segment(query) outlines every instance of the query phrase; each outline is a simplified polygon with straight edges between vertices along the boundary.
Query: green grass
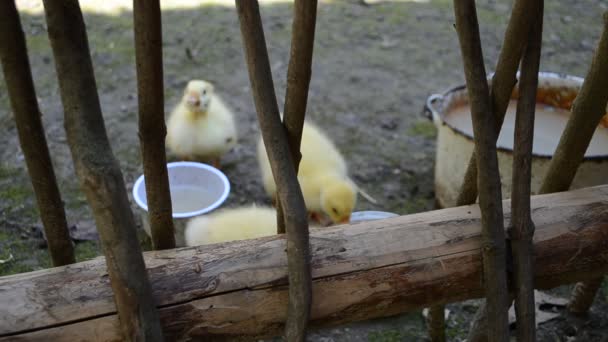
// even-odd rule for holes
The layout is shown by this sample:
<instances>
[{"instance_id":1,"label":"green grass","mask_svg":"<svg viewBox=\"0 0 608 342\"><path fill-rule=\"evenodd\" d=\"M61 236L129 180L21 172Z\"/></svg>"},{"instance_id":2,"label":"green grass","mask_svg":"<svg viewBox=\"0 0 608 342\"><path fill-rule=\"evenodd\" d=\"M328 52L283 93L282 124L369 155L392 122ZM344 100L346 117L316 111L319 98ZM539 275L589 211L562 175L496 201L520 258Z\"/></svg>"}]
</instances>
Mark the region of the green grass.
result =
<instances>
[{"instance_id":1,"label":"green grass","mask_svg":"<svg viewBox=\"0 0 608 342\"><path fill-rule=\"evenodd\" d=\"M467 336L468 332L468 323L463 317L456 315L451 315L449 319L453 322L446 322L446 336L448 340L452 340L458 337L463 337Z\"/></svg>"},{"instance_id":2,"label":"green grass","mask_svg":"<svg viewBox=\"0 0 608 342\"><path fill-rule=\"evenodd\" d=\"M431 209L427 208L428 204L428 200L424 198L413 198L412 200L406 201L403 210L404 210L406 214L411 214L426 211Z\"/></svg>"},{"instance_id":3,"label":"green grass","mask_svg":"<svg viewBox=\"0 0 608 342\"><path fill-rule=\"evenodd\" d=\"M76 261L79 262L89 260L101 255L100 247L96 241L86 241L75 244L75 253Z\"/></svg>"},{"instance_id":4,"label":"green grass","mask_svg":"<svg viewBox=\"0 0 608 342\"><path fill-rule=\"evenodd\" d=\"M374 331L368 334L368 342L397 342L405 340L405 334L397 330L391 330L378 331Z\"/></svg>"},{"instance_id":5,"label":"green grass","mask_svg":"<svg viewBox=\"0 0 608 342\"><path fill-rule=\"evenodd\" d=\"M19 172L17 169L13 168L10 167L4 164L0 164L0 180L5 178L12 177L18 174Z\"/></svg>"},{"instance_id":6,"label":"green grass","mask_svg":"<svg viewBox=\"0 0 608 342\"><path fill-rule=\"evenodd\" d=\"M0 259L7 260L12 255L13 259L0 264L0 276L8 275L32 271L51 267L51 261L46 249L39 249L36 241L31 239L23 239L17 231L4 230L0 232Z\"/></svg>"},{"instance_id":7,"label":"green grass","mask_svg":"<svg viewBox=\"0 0 608 342\"><path fill-rule=\"evenodd\" d=\"M432 122L424 120L426 121L418 121L409 127L407 135L418 136L428 138L435 138L437 134L437 130L435 126Z\"/></svg>"},{"instance_id":8,"label":"green grass","mask_svg":"<svg viewBox=\"0 0 608 342\"><path fill-rule=\"evenodd\" d=\"M20 222L25 220L33 222L38 215L38 211L34 203L34 193L28 177L26 171L4 165L0 165L0 212L4 213L6 217L18 217Z\"/></svg>"}]
</instances>

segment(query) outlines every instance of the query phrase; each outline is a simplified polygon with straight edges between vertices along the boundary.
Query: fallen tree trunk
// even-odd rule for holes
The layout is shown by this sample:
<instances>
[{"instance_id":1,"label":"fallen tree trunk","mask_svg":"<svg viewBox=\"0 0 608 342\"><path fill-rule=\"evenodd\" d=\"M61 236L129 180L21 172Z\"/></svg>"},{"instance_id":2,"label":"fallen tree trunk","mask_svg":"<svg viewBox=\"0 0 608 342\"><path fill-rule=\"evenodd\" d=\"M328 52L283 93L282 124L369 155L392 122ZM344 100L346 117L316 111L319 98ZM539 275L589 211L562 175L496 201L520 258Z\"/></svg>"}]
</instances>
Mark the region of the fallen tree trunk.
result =
<instances>
[{"instance_id":1,"label":"fallen tree trunk","mask_svg":"<svg viewBox=\"0 0 608 342\"><path fill-rule=\"evenodd\" d=\"M350 225L311 230L313 281L312 325L330 325L390 315L443 303L483 297L480 224L480 207L473 205ZM190 248L144 253L165 336L170 341L202 336L207 340L218 340L228 337L246 336L250 340L255 337L280 333L286 314L288 295L286 284L287 272L284 236L274 236L265 238ZM99 341L119 340L121 335L104 259L98 258L91 261L45 270L0 278L0 341L33 340L73 341L82 338ZM536 288L544 289L595 277L608 271L608 185L568 192L532 197L532 217L536 225L534 279ZM504 201L505 221L510 219L510 201Z\"/></svg>"}]
</instances>

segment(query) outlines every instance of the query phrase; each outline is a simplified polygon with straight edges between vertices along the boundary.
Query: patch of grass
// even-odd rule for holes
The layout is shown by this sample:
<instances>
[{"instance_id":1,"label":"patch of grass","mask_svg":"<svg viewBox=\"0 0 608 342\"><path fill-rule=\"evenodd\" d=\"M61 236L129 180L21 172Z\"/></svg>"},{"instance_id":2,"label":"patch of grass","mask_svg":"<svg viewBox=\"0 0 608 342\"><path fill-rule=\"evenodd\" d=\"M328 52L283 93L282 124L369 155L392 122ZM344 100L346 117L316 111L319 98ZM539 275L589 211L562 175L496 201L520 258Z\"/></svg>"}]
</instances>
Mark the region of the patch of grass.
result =
<instances>
[{"instance_id":1,"label":"patch of grass","mask_svg":"<svg viewBox=\"0 0 608 342\"><path fill-rule=\"evenodd\" d=\"M30 186L23 184L23 180L10 176L5 178L11 183L5 183L0 189L0 209L4 212L20 217L21 220L34 220L38 215L38 210L33 200L34 198L34 193Z\"/></svg>"},{"instance_id":2,"label":"patch of grass","mask_svg":"<svg viewBox=\"0 0 608 342\"><path fill-rule=\"evenodd\" d=\"M426 138L435 138L437 134L437 130L435 126L432 122L428 121L418 121L409 127L408 131L408 135L415 136L420 136Z\"/></svg>"},{"instance_id":3,"label":"patch of grass","mask_svg":"<svg viewBox=\"0 0 608 342\"><path fill-rule=\"evenodd\" d=\"M31 193L29 190L24 187L18 185L14 185L0 191L0 195L3 199L8 201L14 204L24 201Z\"/></svg>"},{"instance_id":4,"label":"patch of grass","mask_svg":"<svg viewBox=\"0 0 608 342\"><path fill-rule=\"evenodd\" d=\"M76 261L79 262L89 260L101 255L100 247L97 242L93 241L86 241L75 244L75 253Z\"/></svg>"},{"instance_id":5,"label":"patch of grass","mask_svg":"<svg viewBox=\"0 0 608 342\"><path fill-rule=\"evenodd\" d=\"M430 210L428 207L429 203L428 199L422 198L413 198L412 200L406 201L403 209L405 212L405 214L411 214L425 211Z\"/></svg>"},{"instance_id":6,"label":"patch of grass","mask_svg":"<svg viewBox=\"0 0 608 342\"><path fill-rule=\"evenodd\" d=\"M459 315L450 315L450 322L446 322L446 335L448 338L448 340L453 340L459 337L466 337L468 333L468 321L463 317Z\"/></svg>"},{"instance_id":7,"label":"patch of grass","mask_svg":"<svg viewBox=\"0 0 608 342\"><path fill-rule=\"evenodd\" d=\"M22 273L47 268L51 266L50 257L47 250L38 248L36 240L30 239L23 239L17 231L15 232L8 230L0 231L0 260L8 260L12 254L12 260L8 261L0 265L0 276Z\"/></svg>"},{"instance_id":8,"label":"patch of grass","mask_svg":"<svg viewBox=\"0 0 608 342\"><path fill-rule=\"evenodd\" d=\"M10 167L4 164L0 164L0 179L12 177L18 174L19 172L17 169L13 168Z\"/></svg>"},{"instance_id":9,"label":"patch of grass","mask_svg":"<svg viewBox=\"0 0 608 342\"><path fill-rule=\"evenodd\" d=\"M66 186L65 189L62 193L64 204L66 209L71 210L77 210L87 205L86 197L82 191L77 186Z\"/></svg>"},{"instance_id":10,"label":"patch of grass","mask_svg":"<svg viewBox=\"0 0 608 342\"><path fill-rule=\"evenodd\" d=\"M368 342L397 342L405 340L405 336L401 331L391 329L391 330L378 331L374 331L368 334Z\"/></svg>"}]
</instances>

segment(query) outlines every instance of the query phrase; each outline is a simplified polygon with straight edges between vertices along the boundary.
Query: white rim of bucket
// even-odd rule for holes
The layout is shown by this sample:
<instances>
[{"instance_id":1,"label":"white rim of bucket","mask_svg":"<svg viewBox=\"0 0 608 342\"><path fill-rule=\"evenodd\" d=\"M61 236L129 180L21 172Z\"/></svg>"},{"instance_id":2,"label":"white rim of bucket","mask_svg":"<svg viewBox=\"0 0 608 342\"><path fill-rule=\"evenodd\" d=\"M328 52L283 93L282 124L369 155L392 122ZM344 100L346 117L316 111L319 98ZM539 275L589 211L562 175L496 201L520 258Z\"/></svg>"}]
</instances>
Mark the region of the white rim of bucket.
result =
<instances>
[{"instance_id":1,"label":"white rim of bucket","mask_svg":"<svg viewBox=\"0 0 608 342\"><path fill-rule=\"evenodd\" d=\"M197 211L177 213L172 213L172 218L186 218L201 215L211 211L217 208L225 201L229 194L231 189L229 181L225 174L218 169L207 164L195 162L180 161L180 162L167 163L167 169L183 166L195 167L196 168L208 170L215 174L221 179L224 186L224 192L213 204L203 209ZM138 190L144 183L144 175L142 174L134 184L132 192L134 199L138 206L148 212L148 207L138 195Z\"/></svg>"}]
</instances>

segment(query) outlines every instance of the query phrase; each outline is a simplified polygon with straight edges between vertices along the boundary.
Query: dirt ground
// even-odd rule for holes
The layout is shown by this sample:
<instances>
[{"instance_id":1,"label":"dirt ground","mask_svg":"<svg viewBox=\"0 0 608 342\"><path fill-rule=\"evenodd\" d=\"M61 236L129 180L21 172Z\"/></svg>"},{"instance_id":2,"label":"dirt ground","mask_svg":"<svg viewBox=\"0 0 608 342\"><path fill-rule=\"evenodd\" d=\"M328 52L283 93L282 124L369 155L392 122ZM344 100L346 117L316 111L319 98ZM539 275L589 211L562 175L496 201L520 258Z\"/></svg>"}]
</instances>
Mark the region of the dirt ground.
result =
<instances>
[{"instance_id":1,"label":"dirt ground","mask_svg":"<svg viewBox=\"0 0 608 342\"><path fill-rule=\"evenodd\" d=\"M360 198L357 208L383 210L404 214L430 210L434 204L433 180L435 129L420 113L427 96L465 82L450 0L382 1L371 5L360 1L322 0L319 4L308 117L323 126L346 156L355 181L380 202L376 206ZM255 158L255 141L259 135L236 13L232 1L163 0L164 45L166 113L172 109L189 79L200 78L213 81L219 93L236 113L242 143L222 160L233 189L225 206L268 202L262 188ZM82 1L106 128L129 190L142 171L137 132L137 105L131 10L118 7L119 1L109 0L96 7L89 1ZM40 2L21 0L22 20L27 39L36 88L54 164L73 234L77 239L77 259L84 260L100 255L97 241L90 241L93 224L90 211L76 181L62 123L62 111L52 54L48 43L45 21ZM13 255L15 259L0 265L0 276L50 267L31 187L18 141L4 82L0 82L0 260ZM568 1L547 1L541 70L584 76L602 27L601 15L608 7L602 0ZM422 316L417 312L399 316L313 331L310 341L415 341L427 339ZM603 288L588 318L574 318L563 314L539 327L539 341L608 341L608 290ZM263 0L261 7L277 96L282 107L288 58L292 8L289 2ZM487 71L494 69L512 1L481 0L477 2ZM462 341L478 301L449 305L448 334L451 341ZM568 286L552 291L553 295L568 296ZM150 247L141 234L143 247Z\"/></svg>"}]
</instances>

